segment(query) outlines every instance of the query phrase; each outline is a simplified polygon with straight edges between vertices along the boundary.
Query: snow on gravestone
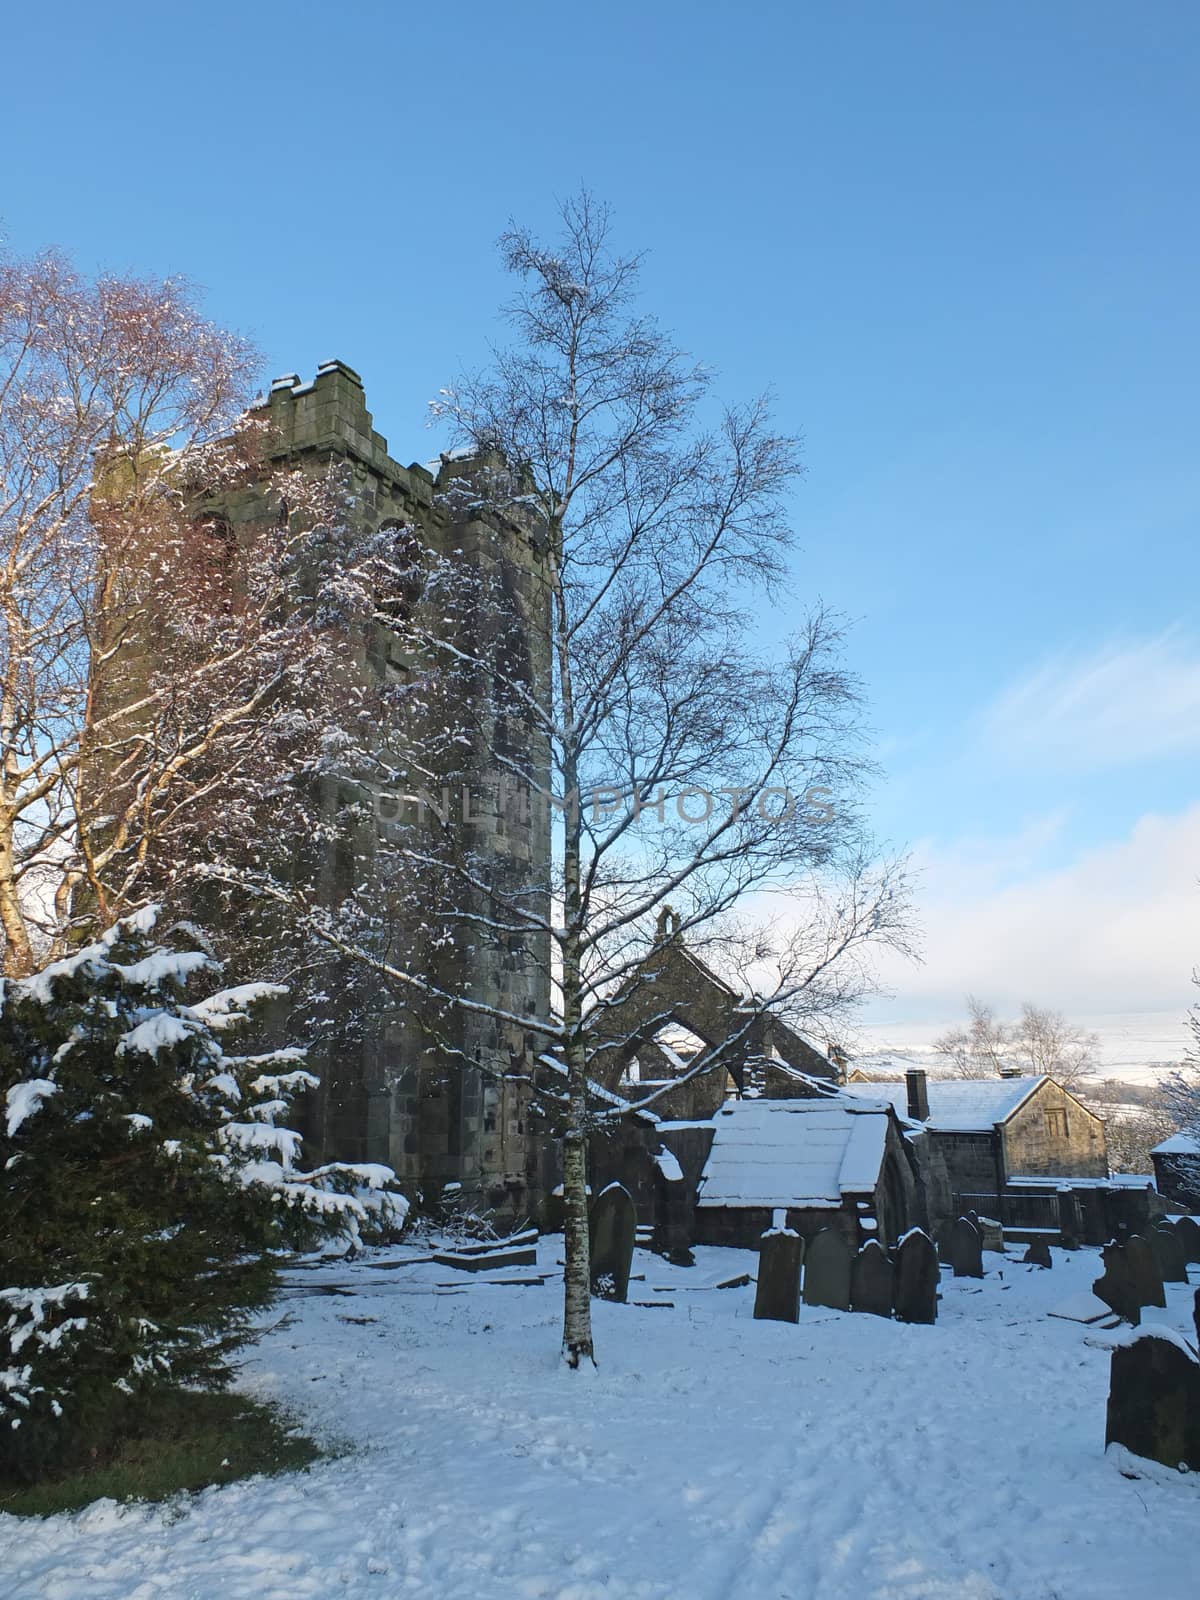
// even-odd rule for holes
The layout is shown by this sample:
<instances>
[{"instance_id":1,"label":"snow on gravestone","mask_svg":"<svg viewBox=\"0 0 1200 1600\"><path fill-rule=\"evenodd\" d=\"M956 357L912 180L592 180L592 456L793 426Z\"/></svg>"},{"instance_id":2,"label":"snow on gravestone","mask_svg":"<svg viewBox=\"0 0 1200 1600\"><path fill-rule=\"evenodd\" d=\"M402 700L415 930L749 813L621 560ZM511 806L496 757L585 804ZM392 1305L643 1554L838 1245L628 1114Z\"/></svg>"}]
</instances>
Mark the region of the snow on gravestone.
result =
<instances>
[{"instance_id":1,"label":"snow on gravestone","mask_svg":"<svg viewBox=\"0 0 1200 1600\"><path fill-rule=\"evenodd\" d=\"M903 1237L897 1253L895 1285L895 1312L899 1320L914 1323L935 1323L940 1272L936 1248L929 1236L919 1229L913 1229Z\"/></svg>"},{"instance_id":2,"label":"snow on gravestone","mask_svg":"<svg viewBox=\"0 0 1200 1600\"><path fill-rule=\"evenodd\" d=\"M636 1210L630 1193L620 1183L612 1183L604 1189L593 1204L589 1219L592 1294L600 1298L626 1302L636 1236Z\"/></svg>"},{"instance_id":3,"label":"snow on gravestone","mask_svg":"<svg viewBox=\"0 0 1200 1600\"><path fill-rule=\"evenodd\" d=\"M811 1241L806 1249L803 1294L804 1304L812 1306L823 1306L844 1311L850 1308L850 1284L852 1253L851 1247L842 1234L829 1229L822 1229Z\"/></svg>"},{"instance_id":4,"label":"snow on gravestone","mask_svg":"<svg viewBox=\"0 0 1200 1600\"><path fill-rule=\"evenodd\" d=\"M1183 1340L1168 1330L1141 1329L1113 1351L1106 1423L1106 1445L1119 1444L1134 1455L1182 1470L1200 1470L1200 1365Z\"/></svg>"},{"instance_id":5,"label":"snow on gravestone","mask_svg":"<svg viewBox=\"0 0 1200 1600\"><path fill-rule=\"evenodd\" d=\"M980 1278L984 1276L982 1261L982 1244L980 1230L966 1217L961 1217L953 1224L949 1239L949 1258L955 1278L962 1276Z\"/></svg>"},{"instance_id":6,"label":"snow on gravestone","mask_svg":"<svg viewBox=\"0 0 1200 1600\"><path fill-rule=\"evenodd\" d=\"M1131 1256L1127 1245L1113 1243L1104 1247L1101 1254L1106 1272L1093 1283L1093 1293L1123 1319L1135 1325L1140 1324L1141 1312L1140 1286L1135 1261Z\"/></svg>"},{"instance_id":7,"label":"snow on gravestone","mask_svg":"<svg viewBox=\"0 0 1200 1600\"><path fill-rule=\"evenodd\" d=\"M1163 1283L1188 1283L1186 1258L1181 1239L1170 1224L1159 1224L1152 1228L1146 1236L1154 1253Z\"/></svg>"},{"instance_id":8,"label":"snow on gravestone","mask_svg":"<svg viewBox=\"0 0 1200 1600\"><path fill-rule=\"evenodd\" d=\"M1177 1219L1175 1226L1176 1233L1183 1247L1185 1258L1188 1262L1200 1264L1200 1225L1191 1216L1184 1216Z\"/></svg>"},{"instance_id":9,"label":"snow on gravestone","mask_svg":"<svg viewBox=\"0 0 1200 1600\"><path fill-rule=\"evenodd\" d=\"M1162 1280L1155 1255L1150 1245L1143 1235L1133 1235L1125 1246L1134 1277L1139 1306L1165 1307L1166 1303Z\"/></svg>"},{"instance_id":10,"label":"snow on gravestone","mask_svg":"<svg viewBox=\"0 0 1200 1600\"><path fill-rule=\"evenodd\" d=\"M888 1318L892 1316L894 1270L892 1262L878 1240L873 1239L867 1241L854 1259L852 1266L850 1297L852 1310Z\"/></svg>"},{"instance_id":11,"label":"snow on gravestone","mask_svg":"<svg viewBox=\"0 0 1200 1600\"><path fill-rule=\"evenodd\" d=\"M798 1234L784 1226L780 1218L773 1228L761 1235L754 1315L755 1319L798 1322L799 1316L801 1263L803 1259L804 1241Z\"/></svg>"}]
</instances>

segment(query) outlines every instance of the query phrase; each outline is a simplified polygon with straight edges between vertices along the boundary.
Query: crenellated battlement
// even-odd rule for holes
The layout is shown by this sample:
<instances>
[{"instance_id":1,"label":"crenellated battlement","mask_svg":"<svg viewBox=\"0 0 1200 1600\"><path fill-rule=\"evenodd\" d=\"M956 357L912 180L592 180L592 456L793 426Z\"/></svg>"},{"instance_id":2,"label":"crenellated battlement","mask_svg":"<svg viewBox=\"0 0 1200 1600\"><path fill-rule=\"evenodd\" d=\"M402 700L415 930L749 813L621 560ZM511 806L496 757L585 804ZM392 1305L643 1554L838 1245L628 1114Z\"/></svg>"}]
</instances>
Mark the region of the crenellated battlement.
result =
<instances>
[{"instance_id":1,"label":"crenellated battlement","mask_svg":"<svg viewBox=\"0 0 1200 1600\"><path fill-rule=\"evenodd\" d=\"M390 456L387 439L374 428L361 377L353 368L338 359L321 363L314 378L303 383L298 374L287 374L274 379L266 396L255 412L270 423L274 454L279 457L307 454L332 454L350 458L393 485L418 506L432 508L434 478L426 467L416 462L406 467Z\"/></svg>"}]
</instances>

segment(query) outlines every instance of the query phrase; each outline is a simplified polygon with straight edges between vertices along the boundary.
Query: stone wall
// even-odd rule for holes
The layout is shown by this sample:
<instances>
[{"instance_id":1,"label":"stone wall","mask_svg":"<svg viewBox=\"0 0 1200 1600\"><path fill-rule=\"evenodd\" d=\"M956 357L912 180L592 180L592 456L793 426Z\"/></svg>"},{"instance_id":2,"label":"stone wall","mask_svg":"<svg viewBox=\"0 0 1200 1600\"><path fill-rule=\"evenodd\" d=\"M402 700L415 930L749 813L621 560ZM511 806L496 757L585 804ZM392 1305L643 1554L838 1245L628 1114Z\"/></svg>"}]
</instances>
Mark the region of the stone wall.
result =
<instances>
[{"instance_id":1,"label":"stone wall","mask_svg":"<svg viewBox=\"0 0 1200 1600\"><path fill-rule=\"evenodd\" d=\"M762 1233L773 1226L773 1210L759 1207L698 1207L695 1214L695 1243L703 1245L716 1245L757 1250ZM832 1229L843 1234L855 1251L864 1240L859 1228L856 1208L849 1202L840 1207L787 1209L785 1225L808 1240L824 1229Z\"/></svg>"},{"instance_id":2,"label":"stone wall","mask_svg":"<svg viewBox=\"0 0 1200 1600\"><path fill-rule=\"evenodd\" d=\"M1007 1177L1065 1176L1070 1177L1108 1177L1108 1167L1104 1123L1054 1080L1046 1079L1002 1127L1004 1169Z\"/></svg>"},{"instance_id":3,"label":"stone wall","mask_svg":"<svg viewBox=\"0 0 1200 1600\"><path fill-rule=\"evenodd\" d=\"M943 1165L952 1209L958 1209L958 1202L954 1197L960 1194L991 1194L1001 1192L1005 1184L999 1137L995 1132L965 1133L946 1133L938 1131L930 1134Z\"/></svg>"}]
</instances>

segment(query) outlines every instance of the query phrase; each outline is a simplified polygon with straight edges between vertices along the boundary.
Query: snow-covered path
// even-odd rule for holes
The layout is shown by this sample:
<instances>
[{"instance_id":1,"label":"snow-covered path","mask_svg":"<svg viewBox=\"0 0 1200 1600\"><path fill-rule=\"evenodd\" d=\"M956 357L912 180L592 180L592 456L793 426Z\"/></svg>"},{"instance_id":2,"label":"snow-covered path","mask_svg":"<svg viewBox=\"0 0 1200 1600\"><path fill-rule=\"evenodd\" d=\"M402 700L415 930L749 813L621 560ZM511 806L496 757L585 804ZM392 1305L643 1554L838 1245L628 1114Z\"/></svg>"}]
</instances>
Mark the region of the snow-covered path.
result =
<instances>
[{"instance_id":1,"label":"snow-covered path","mask_svg":"<svg viewBox=\"0 0 1200 1600\"><path fill-rule=\"evenodd\" d=\"M808 1309L799 1327L752 1321L753 1288L651 1293L653 1284L699 1284L755 1264L742 1252L703 1250L689 1273L638 1253L636 1297L674 1299L674 1310L596 1305L600 1371L581 1379L557 1364L558 1287L489 1287L468 1279L461 1294L430 1292L454 1274L426 1265L384 1273L359 1263L304 1276L352 1286L356 1293L295 1299L292 1325L270 1335L248 1364L247 1384L290 1402L320 1435L356 1440L355 1453L294 1476L213 1489L171 1508L99 1506L37 1523L0 1516L0 1592L12 1600L293 1600L420 1595L436 1600L904 1600L1193 1600L1200 1587L1200 1478L1125 1478L1102 1453L1109 1335L1044 1313L1089 1286L1099 1267L1097 1252L1057 1253L1052 1273L989 1257L984 1283L944 1278L941 1320L932 1329ZM1190 1293L1169 1287L1168 1322L1190 1328Z\"/></svg>"}]
</instances>

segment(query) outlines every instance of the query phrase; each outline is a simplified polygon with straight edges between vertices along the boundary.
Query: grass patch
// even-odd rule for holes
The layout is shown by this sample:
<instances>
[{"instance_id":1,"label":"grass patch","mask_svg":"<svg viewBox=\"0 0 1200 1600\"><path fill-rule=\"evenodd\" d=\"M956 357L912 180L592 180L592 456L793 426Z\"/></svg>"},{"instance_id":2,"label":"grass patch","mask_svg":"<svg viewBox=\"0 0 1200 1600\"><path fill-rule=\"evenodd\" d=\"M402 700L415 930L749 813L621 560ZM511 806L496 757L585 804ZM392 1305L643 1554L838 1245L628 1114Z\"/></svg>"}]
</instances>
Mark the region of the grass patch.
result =
<instances>
[{"instance_id":1,"label":"grass patch","mask_svg":"<svg viewBox=\"0 0 1200 1600\"><path fill-rule=\"evenodd\" d=\"M177 1494L260 1474L273 1474L305 1468L323 1454L312 1440L296 1433L288 1418L276 1409L234 1393L199 1393L183 1391L161 1396L133 1432L85 1466L33 1485L0 1481L0 1512L37 1517L81 1508L98 1499L159 1501Z\"/></svg>"}]
</instances>

